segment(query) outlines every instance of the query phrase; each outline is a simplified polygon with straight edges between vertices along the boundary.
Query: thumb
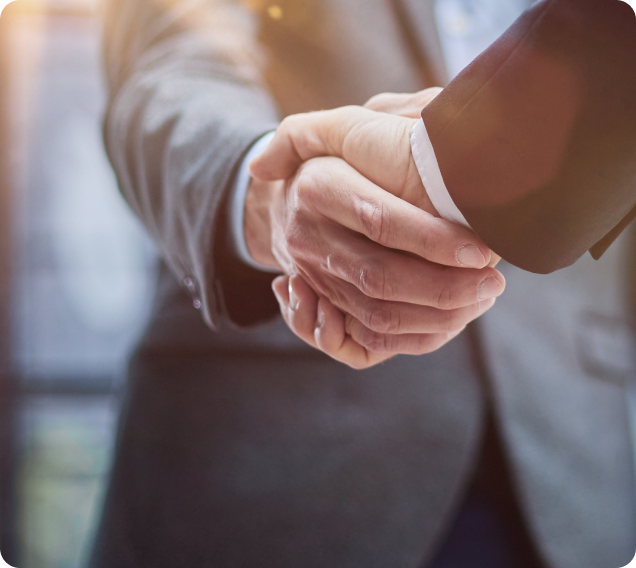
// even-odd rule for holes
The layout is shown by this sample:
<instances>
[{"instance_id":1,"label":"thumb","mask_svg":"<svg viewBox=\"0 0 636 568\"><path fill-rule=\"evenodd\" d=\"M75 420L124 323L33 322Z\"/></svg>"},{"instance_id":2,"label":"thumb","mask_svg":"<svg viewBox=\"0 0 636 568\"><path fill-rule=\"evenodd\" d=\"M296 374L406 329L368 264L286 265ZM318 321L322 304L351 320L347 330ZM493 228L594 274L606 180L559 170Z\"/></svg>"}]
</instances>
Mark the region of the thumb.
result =
<instances>
[{"instance_id":1,"label":"thumb","mask_svg":"<svg viewBox=\"0 0 636 568\"><path fill-rule=\"evenodd\" d=\"M342 147L348 132L358 123L368 120L368 116L360 111L365 110L360 107L341 107L336 109L292 115L285 118L279 126L274 137L266 149L249 164L249 171L253 177L266 181L272 181L289 178L305 160L322 156L333 156L343 158Z\"/></svg>"},{"instance_id":2,"label":"thumb","mask_svg":"<svg viewBox=\"0 0 636 568\"><path fill-rule=\"evenodd\" d=\"M349 106L331 110L288 116L280 125L272 141L263 153L254 159L248 167L253 177L267 181L289 178L304 161L321 156L331 156L341 158L372 182L393 194L414 203L409 197L418 198L423 191L420 178L411 166L410 129L417 120L378 112L356 106Z\"/></svg>"}]
</instances>

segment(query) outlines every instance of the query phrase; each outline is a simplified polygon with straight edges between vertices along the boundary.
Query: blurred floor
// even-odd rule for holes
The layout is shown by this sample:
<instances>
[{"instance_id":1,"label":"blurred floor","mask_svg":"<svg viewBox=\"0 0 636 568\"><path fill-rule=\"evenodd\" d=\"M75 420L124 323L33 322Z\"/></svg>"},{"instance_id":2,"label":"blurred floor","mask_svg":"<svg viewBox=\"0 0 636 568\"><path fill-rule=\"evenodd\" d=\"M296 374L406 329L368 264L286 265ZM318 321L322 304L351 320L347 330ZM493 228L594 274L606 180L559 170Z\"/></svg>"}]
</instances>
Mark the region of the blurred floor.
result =
<instances>
[{"instance_id":1,"label":"blurred floor","mask_svg":"<svg viewBox=\"0 0 636 568\"><path fill-rule=\"evenodd\" d=\"M14 206L13 225L14 245L12 265L12 367L19 397L14 432L16 446L18 554L18 568L82 568L102 498L117 417L119 394L127 357L144 324L153 295L156 254L152 244L119 195L102 148L100 124L106 98L100 74L99 27L95 6L88 4L21 5L21 0L8 7L3 17L4 44L10 55L10 130L13 135L11 179Z\"/></svg>"},{"instance_id":2,"label":"blurred floor","mask_svg":"<svg viewBox=\"0 0 636 568\"><path fill-rule=\"evenodd\" d=\"M117 406L116 401L108 397L88 397L82 400L72 396L60 396L53 399L46 396L33 396L26 400L23 409L21 425L21 437L23 452L19 472L20 515L18 520L20 528L19 567L77 567L85 565L97 516L103 496L104 477L108 470Z\"/></svg>"}]
</instances>

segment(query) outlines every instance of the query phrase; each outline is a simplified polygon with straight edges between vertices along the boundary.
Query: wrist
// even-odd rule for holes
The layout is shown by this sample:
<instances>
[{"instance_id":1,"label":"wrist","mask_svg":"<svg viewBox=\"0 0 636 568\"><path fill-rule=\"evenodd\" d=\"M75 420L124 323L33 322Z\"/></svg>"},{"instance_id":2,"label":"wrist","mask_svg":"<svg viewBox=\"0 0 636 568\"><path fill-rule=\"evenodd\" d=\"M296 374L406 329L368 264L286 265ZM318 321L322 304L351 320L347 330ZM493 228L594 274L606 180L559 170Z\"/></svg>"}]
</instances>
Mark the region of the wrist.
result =
<instances>
[{"instance_id":1,"label":"wrist","mask_svg":"<svg viewBox=\"0 0 636 568\"><path fill-rule=\"evenodd\" d=\"M413 196L412 204L436 217L440 217L441 216L433 204L426 188L423 183L414 159L412 155L410 155L409 171L411 172L410 179L410 183L413 188L410 192Z\"/></svg>"},{"instance_id":2,"label":"wrist","mask_svg":"<svg viewBox=\"0 0 636 568\"><path fill-rule=\"evenodd\" d=\"M244 219L243 227L247 249L252 258L259 264L273 268L278 268L278 264L272 252L271 221L271 207L277 192L282 190L283 182L279 181L270 182L251 178L245 200Z\"/></svg>"}]
</instances>

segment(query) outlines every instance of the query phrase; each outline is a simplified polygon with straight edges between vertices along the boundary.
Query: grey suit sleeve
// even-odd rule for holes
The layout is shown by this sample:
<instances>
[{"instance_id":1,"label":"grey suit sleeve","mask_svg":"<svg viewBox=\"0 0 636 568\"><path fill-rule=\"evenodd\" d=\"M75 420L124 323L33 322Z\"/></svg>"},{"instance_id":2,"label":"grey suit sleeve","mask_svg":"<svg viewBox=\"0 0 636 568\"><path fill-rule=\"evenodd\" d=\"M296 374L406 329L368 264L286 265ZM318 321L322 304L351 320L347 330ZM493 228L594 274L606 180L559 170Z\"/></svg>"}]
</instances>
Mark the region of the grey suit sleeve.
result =
<instances>
[{"instance_id":1,"label":"grey suit sleeve","mask_svg":"<svg viewBox=\"0 0 636 568\"><path fill-rule=\"evenodd\" d=\"M236 168L249 146L264 133L276 127L278 120L276 107L260 80L258 61L264 56L254 38L256 24L249 12L238 3L222 0L195 1L139 0L111 0L105 12L105 62L109 91L109 103L105 120L105 139L108 154L116 172L123 195L156 241L168 265L180 280L192 279L204 318L210 327L217 328L223 301L223 279L219 273L218 256L224 252L218 241L223 238L223 202ZM237 270L238 278L254 276Z\"/></svg>"}]
</instances>

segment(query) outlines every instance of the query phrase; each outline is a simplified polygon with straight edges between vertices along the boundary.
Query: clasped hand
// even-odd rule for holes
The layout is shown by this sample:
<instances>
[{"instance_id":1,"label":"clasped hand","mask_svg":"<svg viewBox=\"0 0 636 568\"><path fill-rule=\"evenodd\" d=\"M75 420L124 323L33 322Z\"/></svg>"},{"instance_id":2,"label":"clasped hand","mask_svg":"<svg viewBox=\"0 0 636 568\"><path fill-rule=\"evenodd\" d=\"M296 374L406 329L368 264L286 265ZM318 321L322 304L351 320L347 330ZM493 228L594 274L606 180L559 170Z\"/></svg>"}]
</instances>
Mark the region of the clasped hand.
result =
<instances>
[{"instance_id":1,"label":"clasped hand","mask_svg":"<svg viewBox=\"0 0 636 568\"><path fill-rule=\"evenodd\" d=\"M410 131L423 108L440 90L430 89L411 95L384 94L373 98L363 107L350 107L292 116L284 119L269 147L249 165L252 177L245 208L245 236L250 253L260 263L281 268L284 274L272 282L282 315L291 330L308 344L355 368L366 368L398 354L424 354L437 349L461 332L467 324L490 308L506 286L503 276L494 267L498 259L472 231L440 218L429 199L410 153Z\"/></svg>"}]
</instances>

